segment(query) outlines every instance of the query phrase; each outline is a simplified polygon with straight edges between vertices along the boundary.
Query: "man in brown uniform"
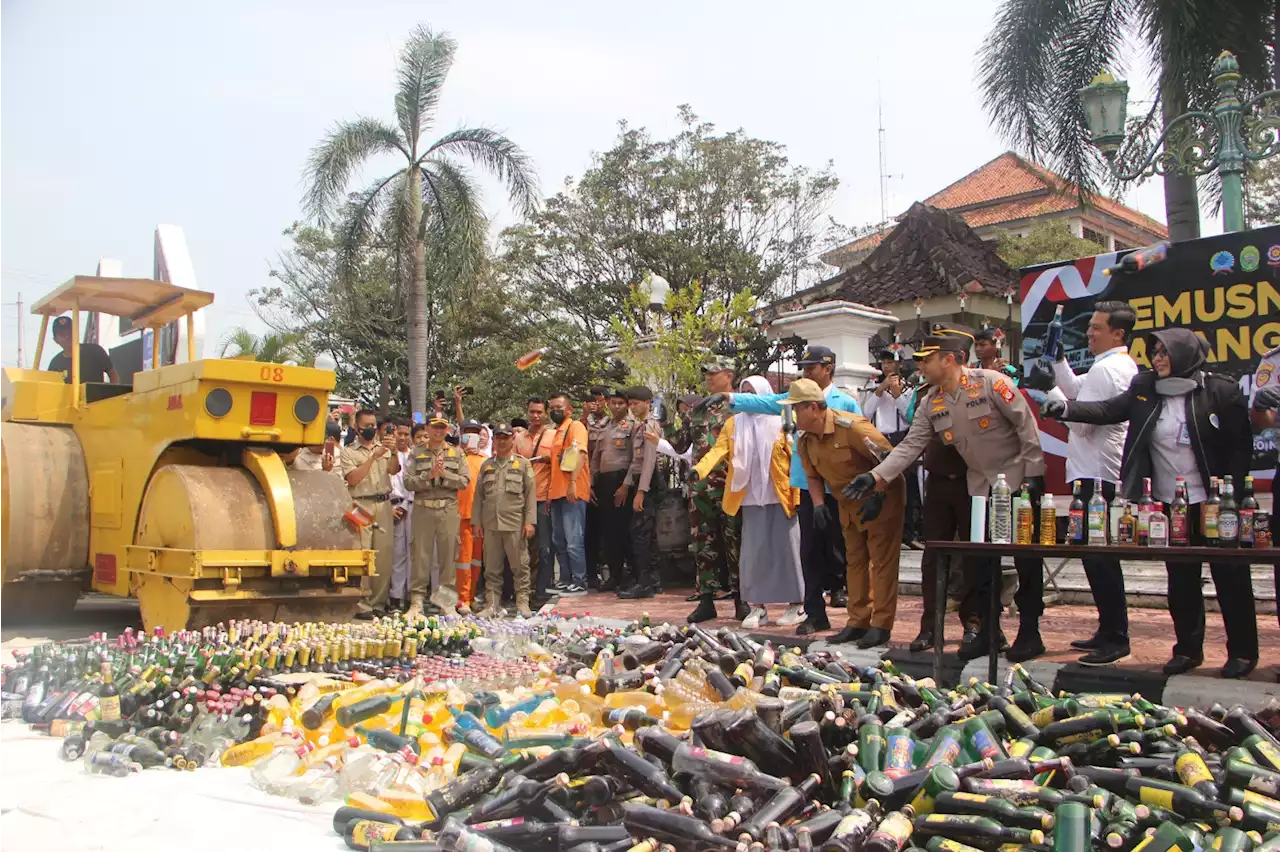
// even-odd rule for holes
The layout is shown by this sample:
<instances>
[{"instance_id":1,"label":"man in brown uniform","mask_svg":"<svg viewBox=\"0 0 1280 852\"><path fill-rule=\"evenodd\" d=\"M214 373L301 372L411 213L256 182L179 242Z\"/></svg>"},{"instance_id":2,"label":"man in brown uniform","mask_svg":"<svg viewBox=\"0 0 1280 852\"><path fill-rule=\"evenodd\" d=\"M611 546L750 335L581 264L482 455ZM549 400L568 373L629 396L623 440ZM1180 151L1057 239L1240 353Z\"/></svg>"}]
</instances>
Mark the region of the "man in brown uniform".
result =
<instances>
[{"instance_id":1,"label":"man in brown uniform","mask_svg":"<svg viewBox=\"0 0 1280 852\"><path fill-rule=\"evenodd\" d=\"M466 488L470 480L469 469L462 451L446 443L449 424L442 416L432 415L427 422L427 444L413 448L404 478L405 489L416 493L412 515L414 553L412 562L411 605L405 617L412 618L421 614L430 585L430 574L434 556L439 574L439 583L430 601L443 612L453 613L458 605L455 564L459 526L458 492Z\"/></svg>"},{"instance_id":2,"label":"man in brown uniform","mask_svg":"<svg viewBox=\"0 0 1280 852\"><path fill-rule=\"evenodd\" d=\"M1001 472L1012 491L1025 482L1030 486L1032 505L1037 506L1044 489L1044 459L1039 440L1038 425L1028 403L1006 375L997 372L964 367L969 346L956 335L931 335L914 355L930 388L917 406L908 434L889 456L872 471L858 476L846 491L853 497L864 496L894 479L921 454L936 434L944 446L954 446L967 465L968 494L985 497ZM1011 661L1028 659L1044 651L1037 624L1043 612L1043 575L1037 563L1018 565L1020 586L1017 599L1020 621L1019 635L1007 654ZM967 635L960 652L963 658L977 657L987 645L986 631L1000 626L984 624L979 634L971 638Z\"/></svg>"},{"instance_id":3,"label":"man in brown uniform","mask_svg":"<svg viewBox=\"0 0 1280 852\"><path fill-rule=\"evenodd\" d=\"M501 609L504 557L512 567L518 615L531 618L529 558L525 542L534 536L537 510L535 477L530 462L514 454L514 437L510 425L504 423L494 427L494 456L484 461L479 470L472 511L473 527L478 535L483 531L483 555L487 604L481 614L485 617L496 617Z\"/></svg>"},{"instance_id":4,"label":"man in brown uniform","mask_svg":"<svg viewBox=\"0 0 1280 852\"><path fill-rule=\"evenodd\" d=\"M376 527L366 527L361 529L361 548L376 550L374 577L366 578L366 588L371 593L355 617L365 619L385 614L394 561L393 517L389 500L391 489L391 476L399 472L400 468L393 435L387 434L378 441L376 413L366 409L358 412L355 419L358 440L341 451L340 464L351 498L373 516Z\"/></svg>"},{"instance_id":5,"label":"man in brown uniform","mask_svg":"<svg viewBox=\"0 0 1280 852\"><path fill-rule=\"evenodd\" d=\"M847 625L830 640L835 643L857 640L858 647L864 649L888 643L895 617L906 490L901 474L894 476L885 493L865 499L852 499L839 491L860 475L872 469L893 445L861 415L838 413L828 408L823 390L812 379L793 380L787 396L779 402L794 408L796 426L804 432L798 445L813 502L815 529L822 530L832 521L824 501L827 486L837 496L846 552Z\"/></svg>"}]
</instances>

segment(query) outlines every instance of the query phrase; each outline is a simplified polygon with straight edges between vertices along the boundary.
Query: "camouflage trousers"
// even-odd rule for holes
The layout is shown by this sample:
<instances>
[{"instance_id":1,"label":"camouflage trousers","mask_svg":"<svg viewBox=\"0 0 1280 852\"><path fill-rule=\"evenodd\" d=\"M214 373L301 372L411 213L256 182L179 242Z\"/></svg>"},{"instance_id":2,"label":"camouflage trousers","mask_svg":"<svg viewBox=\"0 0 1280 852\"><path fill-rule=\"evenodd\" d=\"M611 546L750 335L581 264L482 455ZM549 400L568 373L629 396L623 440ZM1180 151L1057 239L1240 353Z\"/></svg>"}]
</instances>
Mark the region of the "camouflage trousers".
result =
<instances>
[{"instance_id":1,"label":"camouflage trousers","mask_svg":"<svg viewBox=\"0 0 1280 852\"><path fill-rule=\"evenodd\" d=\"M737 592L742 520L740 516L727 516L722 509L723 490L694 491L690 501L690 519L694 561L696 590L698 594L711 594L724 590Z\"/></svg>"}]
</instances>

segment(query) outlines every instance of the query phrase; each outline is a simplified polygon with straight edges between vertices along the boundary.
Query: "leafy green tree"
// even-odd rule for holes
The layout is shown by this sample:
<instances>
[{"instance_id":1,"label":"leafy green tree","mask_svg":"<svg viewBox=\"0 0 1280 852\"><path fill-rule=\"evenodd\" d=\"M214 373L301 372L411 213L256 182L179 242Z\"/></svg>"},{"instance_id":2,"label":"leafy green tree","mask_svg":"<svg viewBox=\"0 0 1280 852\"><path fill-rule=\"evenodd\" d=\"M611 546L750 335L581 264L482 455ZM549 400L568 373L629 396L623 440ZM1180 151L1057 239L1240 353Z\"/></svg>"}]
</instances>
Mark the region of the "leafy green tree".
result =
<instances>
[{"instance_id":1,"label":"leafy green tree","mask_svg":"<svg viewBox=\"0 0 1280 852\"><path fill-rule=\"evenodd\" d=\"M428 383L433 368L444 363L440 352L441 286L461 278L483 257L486 223L478 190L464 160L502 180L513 205L525 215L535 212L538 196L535 169L524 152L502 134L483 126L455 130L429 142L427 135L432 129L457 44L450 38L421 25L412 32L398 58L394 124L364 117L340 123L313 150L306 171L306 210L322 224L337 216L338 259L343 272L357 263L360 250L381 234L396 254L399 270L406 277L407 357L411 409L426 412ZM388 154L404 163L399 169L347 197L349 182L371 158Z\"/></svg>"},{"instance_id":2,"label":"leafy green tree","mask_svg":"<svg viewBox=\"0 0 1280 852\"><path fill-rule=\"evenodd\" d=\"M1130 134L1152 143L1162 127L1188 109L1211 111L1214 98L1208 69L1223 48L1237 54L1246 93L1270 89L1274 70L1268 45L1275 33L1277 7L1269 0L1003 0L993 27L979 54L979 78L988 115L1006 138L1033 159L1042 161L1077 184L1083 193L1092 192L1110 177L1102 157L1092 145L1077 93L1102 69L1120 69L1126 56L1137 55L1149 65L1155 83L1154 104L1148 114L1132 120ZM1195 178L1181 176L1164 177L1166 216L1172 240L1184 240L1199 237L1199 203Z\"/></svg>"},{"instance_id":3,"label":"leafy green tree","mask_svg":"<svg viewBox=\"0 0 1280 852\"><path fill-rule=\"evenodd\" d=\"M248 357L261 362L280 363L291 361L310 363L311 358L300 335L292 333L269 333L259 336L254 334L244 327L238 327L231 330L219 344L219 358L228 358Z\"/></svg>"},{"instance_id":4,"label":"leafy green tree","mask_svg":"<svg viewBox=\"0 0 1280 852\"><path fill-rule=\"evenodd\" d=\"M1048 221L1034 224L1023 237L1010 231L1000 231L997 237L997 253L1008 265L1014 269L1045 263L1095 255L1105 250L1104 246L1090 239L1077 237L1064 221Z\"/></svg>"},{"instance_id":5,"label":"leafy green tree","mask_svg":"<svg viewBox=\"0 0 1280 852\"><path fill-rule=\"evenodd\" d=\"M1261 161L1251 161L1247 163L1244 183L1245 197L1245 215L1246 225L1251 228L1257 228L1269 225L1280 224L1280 156Z\"/></svg>"},{"instance_id":6,"label":"leafy green tree","mask_svg":"<svg viewBox=\"0 0 1280 852\"><path fill-rule=\"evenodd\" d=\"M806 285L822 274L817 255L829 226L824 214L838 184L830 163L817 172L790 164L781 145L751 137L741 130L725 133L702 121L687 106L679 108L683 129L670 139L659 139L623 123L612 148L597 156L582 177L548 200L529 221L503 232L498 274L513 288L530 295L540 317L577 326L584 340L599 342L613 337L615 316L628 317L633 331L641 330L628 308L629 294L645 268L664 277L677 293L699 281L703 299L728 301L743 290L766 302Z\"/></svg>"}]
</instances>

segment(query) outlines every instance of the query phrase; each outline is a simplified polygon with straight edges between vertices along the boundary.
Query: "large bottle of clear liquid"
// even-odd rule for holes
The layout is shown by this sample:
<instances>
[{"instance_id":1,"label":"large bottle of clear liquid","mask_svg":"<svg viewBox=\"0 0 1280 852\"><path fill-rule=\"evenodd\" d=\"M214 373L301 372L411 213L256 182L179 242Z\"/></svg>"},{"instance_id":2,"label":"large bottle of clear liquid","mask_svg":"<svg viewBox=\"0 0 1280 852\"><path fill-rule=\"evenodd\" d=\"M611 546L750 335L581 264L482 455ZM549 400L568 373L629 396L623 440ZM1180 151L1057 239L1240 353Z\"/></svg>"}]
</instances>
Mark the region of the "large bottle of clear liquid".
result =
<instances>
[{"instance_id":1,"label":"large bottle of clear liquid","mask_svg":"<svg viewBox=\"0 0 1280 852\"><path fill-rule=\"evenodd\" d=\"M1106 545L1108 541L1107 514L1107 503L1101 492L1101 479L1095 479L1093 493L1087 506L1087 539L1089 545Z\"/></svg>"},{"instance_id":2,"label":"large bottle of clear liquid","mask_svg":"<svg viewBox=\"0 0 1280 852\"><path fill-rule=\"evenodd\" d=\"M1012 520L1011 491L1004 474L997 474L997 479L992 491L989 517L990 521L990 541L994 544L1012 544Z\"/></svg>"}]
</instances>

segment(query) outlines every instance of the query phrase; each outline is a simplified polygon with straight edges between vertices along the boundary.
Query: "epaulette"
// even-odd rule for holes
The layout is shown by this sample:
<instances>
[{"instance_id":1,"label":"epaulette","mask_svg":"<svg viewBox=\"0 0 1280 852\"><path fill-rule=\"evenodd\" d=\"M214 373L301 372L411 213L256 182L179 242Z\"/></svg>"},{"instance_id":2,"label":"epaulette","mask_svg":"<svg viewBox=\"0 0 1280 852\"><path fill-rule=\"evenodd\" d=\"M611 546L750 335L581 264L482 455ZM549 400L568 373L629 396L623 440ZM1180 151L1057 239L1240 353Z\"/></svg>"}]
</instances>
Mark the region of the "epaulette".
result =
<instances>
[{"instance_id":1,"label":"epaulette","mask_svg":"<svg viewBox=\"0 0 1280 852\"><path fill-rule=\"evenodd\" d=\"M837 415L834 419L835 424L845 428L852 428L854 424L853 416L843 415Z\"/></svg>"},{"instance_id":2,"label":"epaulette","mask_svg":"<svg viewBox=\"0 0 1280 852\"><path fill-rule=\"evenodd\" d=\"M1265 358L1275 354L1280 353L1280 345L1277 346L1263 353L1260 357Z\"/></svg>"}]
</instances>

